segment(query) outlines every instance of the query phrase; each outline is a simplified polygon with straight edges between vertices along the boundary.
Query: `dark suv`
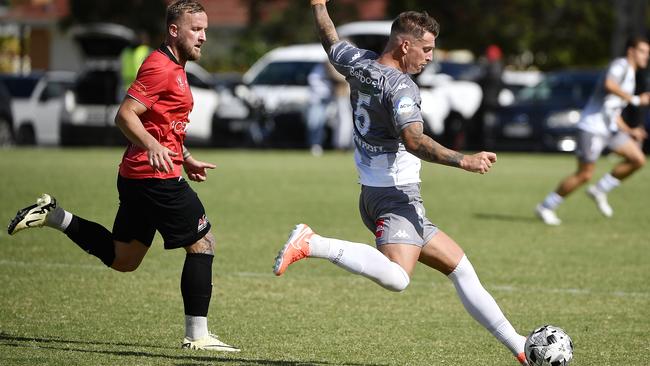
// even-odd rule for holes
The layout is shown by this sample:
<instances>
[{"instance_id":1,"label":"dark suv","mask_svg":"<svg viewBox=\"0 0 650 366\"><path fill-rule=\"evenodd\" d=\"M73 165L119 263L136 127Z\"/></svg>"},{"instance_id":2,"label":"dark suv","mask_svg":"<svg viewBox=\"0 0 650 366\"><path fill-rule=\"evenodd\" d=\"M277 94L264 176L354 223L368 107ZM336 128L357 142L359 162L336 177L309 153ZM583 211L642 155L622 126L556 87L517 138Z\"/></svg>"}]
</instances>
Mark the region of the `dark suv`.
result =
<instances>
[{"instance_id":1,"label":"dark suv","mask_svg":"<svg viewBox=\"0 0 650 366\"><path fill-rule=\"evenodd\" d=\"M0 80L0 147L6 146L10 146L14 144L13 117L11 107L11 95L8 89L4 84L2 80Z\"/></svg>"},{"instance_id":2,"label":"dark suv","mask_svg":"<svg viewBox=\"0 0 650 366\"><path fill-rule=\"evenodd\" d=\"M119 24L105 23L94 23L72 28L71 33L85 55L84 66L73 86L65 95L65 106L61 119L60 138L61 145L103 144L123 144L126 140L115 125L114 120L121 100L123 96L121 87L120 60L119 56L123 49L137 42L136 34L130 29Z\"/></svg>"},{"instance_id":3,"label":"dark suv","mask_svg":"<svg viewBox=\"0 0 650 366\"><path fill-rule=\"evenodd\" d=\"M581 110L585 106L593 91L602 71L598 70L566 70L546 74L540 83L532 87L524 88L518 92L514 103L508 106L499 108L493 112L487 112L483 118L484 142L485 149L496 150L539 151L574 151L576 146L575 137L576 131L576 125L580 119Z\"/></svg>"}]
</instances>

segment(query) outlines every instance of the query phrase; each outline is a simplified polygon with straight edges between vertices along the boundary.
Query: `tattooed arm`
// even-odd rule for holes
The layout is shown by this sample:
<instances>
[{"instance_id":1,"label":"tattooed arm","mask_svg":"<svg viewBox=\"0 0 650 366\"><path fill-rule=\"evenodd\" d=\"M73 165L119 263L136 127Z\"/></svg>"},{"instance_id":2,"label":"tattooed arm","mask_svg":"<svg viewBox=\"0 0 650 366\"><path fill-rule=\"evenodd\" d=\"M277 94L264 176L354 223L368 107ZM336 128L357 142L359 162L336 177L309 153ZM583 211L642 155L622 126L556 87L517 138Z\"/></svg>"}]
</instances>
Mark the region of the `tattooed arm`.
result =
<instances>
[{"instance_id":1,"label":"tattooed arm","mask_svg":"<svg viewBox=\"0 0 650 366\"><path fill-rule=\"evenodd\" d=\"M430 162L460 168L472 172L476 172L482 174L487 173L496 161L496 154L489 152L482 152L471 155L465 155L459 152L444 147L428 136L423 133L423 122L417 122L410 124L402 130L401 136L407 151L421 159Z\"/></svg>"},{"instance_id":2,"label":"tattooed arm","mask_svg":"<svg viewBox=\"0 0 650 366\"><path fill-rule=\"evenodd\" d=\"M325 4L327 0L312 0L311 3L316 26L323 46L326 52L329 52L331 46L339 41L339 38L334 25L329 15Z\"/></svg>"}]
</instances>

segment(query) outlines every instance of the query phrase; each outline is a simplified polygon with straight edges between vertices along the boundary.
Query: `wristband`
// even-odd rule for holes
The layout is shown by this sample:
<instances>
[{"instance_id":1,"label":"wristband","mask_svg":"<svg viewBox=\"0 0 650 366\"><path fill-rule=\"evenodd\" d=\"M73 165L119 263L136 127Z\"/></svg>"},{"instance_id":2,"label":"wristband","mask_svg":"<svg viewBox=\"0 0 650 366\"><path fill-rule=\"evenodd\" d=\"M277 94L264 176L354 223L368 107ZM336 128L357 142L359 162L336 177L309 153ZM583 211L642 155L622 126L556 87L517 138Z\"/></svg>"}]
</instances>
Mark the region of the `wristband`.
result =
<instances>
[{"instance_id":1,"label":"wristband","mask_svg":"<svg viewBox=\"0 0 650 366\"><path fill-rule=\"evenodd\" d=\"M190 157L191 155L189 151L190 150L188 150L184 148L183 151L183 158L184 160Z\"/></svg>"},{"instance_id":2,"label":"wristband","mask_svg":"<svg viewBox=\"0 0 650 366\"><path fill-rule=\"evenodd\" d=\"M640 97L636 95L634 95L630 100L630 104L632 104L634 106L639 106L640 104Z\"/></svg>"},{"instance_id":3,"label":"wristband","mask_svg":"<svg viewBox=\"0 0 650 366\"><path fill-rule=\"evenodd\" d=\"M312 6L321 4L324 5L328 1L326 0L311 0L311 4Z\"/></svg>"}]
</instances>

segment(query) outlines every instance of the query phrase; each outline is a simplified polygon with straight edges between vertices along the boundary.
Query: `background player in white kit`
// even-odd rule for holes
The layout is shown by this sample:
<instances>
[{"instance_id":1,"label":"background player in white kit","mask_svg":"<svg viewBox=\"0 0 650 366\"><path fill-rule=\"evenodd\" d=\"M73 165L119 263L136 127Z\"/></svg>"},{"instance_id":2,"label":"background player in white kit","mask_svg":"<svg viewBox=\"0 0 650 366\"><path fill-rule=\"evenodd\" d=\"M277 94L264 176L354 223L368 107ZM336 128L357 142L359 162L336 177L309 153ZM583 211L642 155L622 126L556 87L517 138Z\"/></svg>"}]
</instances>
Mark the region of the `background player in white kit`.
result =
<instances>
[{"instance_id":1,"label":"background player in white kit","mask_svg":"<svg viewBox=\"0 0 650 366\"><path fill-rule=\"evenodd\" d=\"M426 218L419 187L420 160L458 167L471 172L486 173L496 161L496 154L487 152L465 155L445 148L423 134L419 89L408 75L420 72L431 59L439 29L438 23L426 13L404 12L394 21L388 45L381 55L354 47L349 42L340 42L325 5L326 0L311 0L316 23L322 43L334 67L345 76L350 86L354 120L355 161L362 186L359 205L362 218L368 229L375 233L377 249L367 245L323 237L316 234L305 224L298 225L278 255L274 268L275 275L282 275L289 264L306 257L324 258L353 273L363 275L385 288L394 291L403 291L409 284L412 271L418 261L445 274L453 283L466 310L512 352L522 364L527 364L523 353L525 338L517 333L491 296L482 286L471 264L458 244L436 227Z\"/></svg>"},{"instance_id":2,"label":"background player in white kit","mask_svg":"<svg viewBox=\"0 0 650 366\"><path fill-rule=\"evenodd\" d=\"M602 177L595 185L588 187L587 194L595 201L600 212L606 217L613 216L613 210L606 199L608 193L645 164L645 157L638 143L648 137L644 127L630 128L621 117L622 110L630 103L637 106L650 104L650 93L646 92L640 95L634 95L636 69L647 67L650 46L647 39L640 37L629 39L626 45L626 55L611 62L604 77L599 81L589 101L582 112L578 130L576 155L578 159L578 170L561 181L556 190L548 194L544 200L536 207L536 214L546 225L560 225L561 221L554 212L565 198L592 178L596 162L606 147L625 159L619 163L607 174Z\"/></svg>"}]
</instances>

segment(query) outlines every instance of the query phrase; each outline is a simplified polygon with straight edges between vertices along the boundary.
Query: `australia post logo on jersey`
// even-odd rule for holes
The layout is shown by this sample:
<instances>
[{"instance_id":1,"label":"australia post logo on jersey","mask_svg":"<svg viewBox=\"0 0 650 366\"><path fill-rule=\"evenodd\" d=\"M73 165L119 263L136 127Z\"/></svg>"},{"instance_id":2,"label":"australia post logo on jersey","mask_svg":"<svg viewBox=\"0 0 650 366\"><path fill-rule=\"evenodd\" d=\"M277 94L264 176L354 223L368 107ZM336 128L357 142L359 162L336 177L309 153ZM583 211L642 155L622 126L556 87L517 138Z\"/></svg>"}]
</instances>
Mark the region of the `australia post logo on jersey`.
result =
<instances>
[{"instance_id":1,"label":"australia post logo on jersey","mask_svg":"<svg viewBox=\"0 0 650 366\"><path fill-rule=\"evenodd\" d=\"M402 96L397 102L395 106L395 110L398 115L407 115L413 112L416 107L416 103L415 102L412 98L406 96Z\"/></svg>"}]
</instances>

